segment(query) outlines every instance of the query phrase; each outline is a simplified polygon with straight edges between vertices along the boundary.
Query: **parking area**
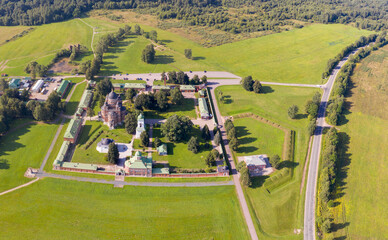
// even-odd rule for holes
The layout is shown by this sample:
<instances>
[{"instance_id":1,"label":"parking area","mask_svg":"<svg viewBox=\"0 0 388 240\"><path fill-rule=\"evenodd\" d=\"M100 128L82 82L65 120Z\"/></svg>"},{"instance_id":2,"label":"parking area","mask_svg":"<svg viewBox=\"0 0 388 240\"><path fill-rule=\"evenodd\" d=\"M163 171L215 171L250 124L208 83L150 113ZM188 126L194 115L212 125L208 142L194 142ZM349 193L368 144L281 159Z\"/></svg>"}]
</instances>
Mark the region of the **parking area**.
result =
<instances>
[{"instance_id":1,"label":"parking area","mask_svg":"<svg viewBox=\"0 0 388 240\"><path fill-rule=\"evenodd\" d=\"M60 80L45 80L44 83L40 89L39 87L39 90L35 92L31 91L30 98L32 100L45 101L51 93L52 92L57 90L60 84Z\"/></svg>"}]
</instances>

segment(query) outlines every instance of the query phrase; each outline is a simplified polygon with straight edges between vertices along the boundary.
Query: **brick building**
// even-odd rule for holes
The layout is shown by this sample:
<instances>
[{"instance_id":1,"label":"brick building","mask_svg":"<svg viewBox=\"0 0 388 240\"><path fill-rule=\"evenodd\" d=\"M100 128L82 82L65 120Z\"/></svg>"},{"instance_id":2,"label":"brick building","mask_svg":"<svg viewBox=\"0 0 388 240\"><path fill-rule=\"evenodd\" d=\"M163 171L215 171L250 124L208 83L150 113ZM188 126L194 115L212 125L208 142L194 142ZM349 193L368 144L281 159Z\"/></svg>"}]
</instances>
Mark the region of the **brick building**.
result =
<instances>
[{"instance_id":1,"label":"brick building","mask_svg":"<svg viewBox=\"0 0 388 240\"><path fill-rule=\"evenodd\" d=\"M141 152L137 151L134 156L129 159L130 160L125 161L125 171L127 175L131 176L135 176L152 177L152 158L150 158L142 156Z\"/></svg>"},{"instance_id":2,"label":"brick building","mask_svg":"<svg viewBox=\"0 0 388 240\"><path fill-rule=\"evenodd\" d=\"M101 108L101 112L100 110L99 115L103 120L104 124L108 125L112 130L116 125L124 123L123 122L126 114L126 110L124 106L122 106L122 101L119 95L118 95L113 91L107 95L107 96L103 106Z\"/></svg>"}]
</instances>

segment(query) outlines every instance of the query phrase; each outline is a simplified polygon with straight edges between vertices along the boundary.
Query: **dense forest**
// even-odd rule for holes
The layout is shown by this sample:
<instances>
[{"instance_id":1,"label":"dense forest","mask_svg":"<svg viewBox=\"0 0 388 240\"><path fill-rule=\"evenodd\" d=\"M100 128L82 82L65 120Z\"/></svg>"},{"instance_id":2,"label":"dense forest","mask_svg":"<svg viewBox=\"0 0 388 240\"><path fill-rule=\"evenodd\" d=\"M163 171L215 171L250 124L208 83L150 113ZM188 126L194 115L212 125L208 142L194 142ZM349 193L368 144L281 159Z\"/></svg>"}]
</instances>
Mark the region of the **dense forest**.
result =
<instances>
[{"instance_id":1,"label":"dense forest","mask_svg":"<svg viewBox=\"0 0 388 240\"><path fill-rule=\"evenodd\" d=\"M156 15L160 19L177 19L189 25L208 26L232 33L266 31L266 30L279 31L282 25L294 25L298 27L303 27L291 20L299 20L307 22L334 23L350 23L354 22L357 27L367 29L379 31L388 27L388 1L382 0L322 0L318 1L312 0L193 0L34 0L30 1L18 0L0 0L0 25L10 26L15 25L36 25L60 21L80 16L84 13L93 9L134 9L138 12Z\"/></svg>"}]
</instances>

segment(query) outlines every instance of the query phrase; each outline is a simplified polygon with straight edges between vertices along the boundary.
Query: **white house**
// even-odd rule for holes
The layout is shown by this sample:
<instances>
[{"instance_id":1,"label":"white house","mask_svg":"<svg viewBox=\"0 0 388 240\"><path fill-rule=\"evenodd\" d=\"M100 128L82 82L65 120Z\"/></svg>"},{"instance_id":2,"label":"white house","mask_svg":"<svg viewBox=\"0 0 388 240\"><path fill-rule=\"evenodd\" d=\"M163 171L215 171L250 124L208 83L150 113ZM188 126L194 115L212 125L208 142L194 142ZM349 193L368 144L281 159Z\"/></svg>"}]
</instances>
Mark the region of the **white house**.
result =
<instances>
[{"instance_id":1,"label":"white house","mask_svg":"<svg viewBox=\"0 0 388 240\"><path fill-rule=\"evenodd\" d=\"M97 147L96 148L98 152L103 153L108 153L109 148L109 144L115 141L112 139L106 138L102 138L100 142L97 143Z\"/></svg>"},{"instance_id":2,"label":"white house","mask_svg":"<svg viewBox=\"0 0 388 240\"><path fill-rule=\"evenodd\" d=\"M145 131L145 128L144 117L143 113L140 113L139 117L138 115L138 122L136 130L136 134L135 138L140 138L141 133Z\"/></svg>"}]
</instances>

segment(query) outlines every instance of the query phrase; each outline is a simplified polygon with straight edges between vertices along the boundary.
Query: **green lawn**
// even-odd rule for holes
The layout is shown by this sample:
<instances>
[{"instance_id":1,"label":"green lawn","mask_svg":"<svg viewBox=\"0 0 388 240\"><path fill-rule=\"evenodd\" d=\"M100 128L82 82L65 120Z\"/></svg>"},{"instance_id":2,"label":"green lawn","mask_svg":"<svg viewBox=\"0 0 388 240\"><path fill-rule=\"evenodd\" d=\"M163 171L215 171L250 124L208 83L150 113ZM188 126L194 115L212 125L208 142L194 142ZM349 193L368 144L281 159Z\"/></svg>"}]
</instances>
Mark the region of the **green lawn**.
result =
<instances>
[{"instance_id":1,"label":"green lawn","mask_svg":"<svg viewBox=\"0 0 388 240\"><path fill-rule=\"evenodd\" d=\"M81 130L81 134L78 140L77 145L71 162L92 163L109 164L104 158L105 154L101 153L96 150L97 144L102 138L110 138L114 140L119 143L129 143L131 140L131 135L127 133L125 129L119 127L113 130L109 130L109 128L101 122L91 121L87 121ZM86 149L86 144L90 142L99 132L101 130L105 131Z\"/></svg>"},{"instance_id":2,"label":"green lawn","mask_svg":"<svg viewBox=\"0 0 388 240\"><path fill-rule=\"evenodd\" d=\"M195 104L193 99L189 99L185 98L182 104L176 105L174 104L170 104L170 107L165 111L164 112L152 110L144 110L145 118L152 119L166 119L171 116L175 114L179 116L186 116L190 118L191 119L196 119L197 117L195 109Z\"/></svg>"},{"instance_id":3,"label":"green lawn","mask_svg":"<svg viewBox=\"0 0 388 240\"><path fill-rule=\"evenodd\" d=\"M269 236L278 236L288 239L296 237L293 232L294 228L303 228L303 209L299 192L302 175L306 156L308 141L309 139L306 132L308 122L307 117L304 113L304 104L320 89L277 86L271 86L263 85L264 93L258 94L246 91L240 86L223 86L216 89L216 96L219 96L218 91L222 91L225 98L225 103L217 101L222 115L226 116L248 112L255 114L296 132L295 149L295 156L294 163L291 164L294 171L294 178L284 186L274 191L272 191L270 195L262 185L265 181L266 177L255 179L255 188L250 188L246 191L249 197L253 209L252 210L258 218L255 222L261 239L272 238ZM276 137L278 143L274 145L270 144L273 140L273 133L269 132L267 137L262 138L256 143L268 147L270 153L277 147L277 151L281 156L284 138L284 133L280 135L283 137ZM255 133L256 136L247 138L260 138L261 122L253 123L249 120L246 122L240 119L236 119L236 125L246 127L250 133ZM287 112L288 108L294 104L299 106L300 111L295 121L289 118ZM260 145L255 146L253 144L248 147L260 148ZM265 128L269 131L275 127L270 126ZM273 129L271 130L276 132L281 130ZM250 139L255 143L254 139Z\"/></svg>"},{"instance_id":4,"label":"green lawn","mask_svg":"<svg viewBox=\"0 0 388 240\"><path fill-rule=\"evenodd\" d=\"M23 176L28 167L39 168L55 134L58 127L58 124L30 124L14 131L1 138L0 145L0 192L4 191L25 183L31 180Z\"/></svg>"},{"instance_id":5,"label":"green lawn","mask_svg":"<svg viewBox=\"0 0 388 240\"><path fill-rule=\"evenodd\" d=\"M178 143L168 142L166 138L161 136L160 128L154 128L153 133L153 138L159 137L163 143L167 143L168 152L168 156L160 156L154 152L152 156L154 161L168 161L170 166L170 167L174 168L197 169L201 168L204 169L207 167L205 161L206 156L208 155L211 149L205 149L204 145L205 143L201 136L201 132L198 126L194 126L192 133L192 136L196 136L200 144L200 151L196 154L195 154L187 149L187 142L180 142ZM209 142L211 147L210 140Z\"/></svg>"},{"instance_id":6,"label":"green lawn","mask_svg":"<svg viewBox=\"0 0 388 240\"><path fill-rule=\"evenodd\" d=\"M25 30L26 30L30 27L26 26L11 26L13 27L5 26L1 26L0 29L1 34L0 37L0 45L6 43L6 41L11 39L13 37L17 35Z\"/></svg>"},{"instance_id":7,"label":"green lawn","mask_svg":"<svg viewBox=\"0 0 388 240\"><path fill-rule=\"evenodd\" d=\"M80 100L87 85L86 81L85 83L78 84L76 87L73 94L70 99L70 100L66 105L66 109L65 114L69 115L73 115L76 111L79 104Z\"/></svg>"},{"instance_id":8,"label":"green lawn","mask_svg":"<svg viewBox=\"0 0 388 240\"><path fill-rule=\"evenodd\" d=\"M65 78L65 80L68 80L75 84L76 83L82 82L82 81L86 79L83 77L68 77L70 78Z\"/></svg>"},{"instance_id":9,"label":"green lawn","mask_svg":"<svg viewBox=\"0 0 388 240\"><path fill-rule=\"evenodd\" d=\"M240 118L234 120L234 124L236 129L237 136L239 140L239 146L236 152L237 156L241 156L263 154L267 154L269 157L275 154L279 155L281 158L282 154L283 146L285 134L282 130L274 127L270 125L251 118Z\"/></svg>"},{"instance_id":10,"label":"green lawn","mask_svg":"<svg viewBox=\"0 0 388 240\"><path fill-rule=\"evenodd\" d=\"M339 205L333 211L338 228L333 237L346 237L350 239L388 239L388 233L388 203L387 199L388 193L388 137L387 133L388 119L387 91L388 61L388 45L384 48L372 53L357 66L351 79L354 86L351 90L351 96L346 97L346 101L350 103L350 108L342 122L347 124L340 126L341 146L342 152L340 156L341 170L338 176L340 180L337 197L335 201Z\"/></svg>"},{"instance_id":11,"label":"green lawn","mask_svg":"<svg viewBox=\"0 0 388 240\"><path fill-rule=\"evenodd\" d=\"M56 179L44 179L28 187L6 195L0 198L0 215L2 238L7 239L18 239L28 236L38 239L160 239L249 239L249 235L240 209L234 186L226 186L191 188L185 188L133 187L115 188L111 185L97 184Z\"/></svg>"},{"instance_id":12,"label":"green lawn","mask_svg":"<svg viewBox=\"0 0 388 240\"><path fill-rule=\"evenodd\" d=\"M67 47L71 44L81 44L90 48L92 33L92 29L77 19L66 21L67 22L53 23L34 27L36 29L23 37L16 40L0 46L0 61L10 60L7 64L8 68L2 71L11 75L17 75L15 76L25 75L24 68L30 61L37 61L41 64L47 65L51 60L56 52Z\"/></svg>"}]
</instances>

